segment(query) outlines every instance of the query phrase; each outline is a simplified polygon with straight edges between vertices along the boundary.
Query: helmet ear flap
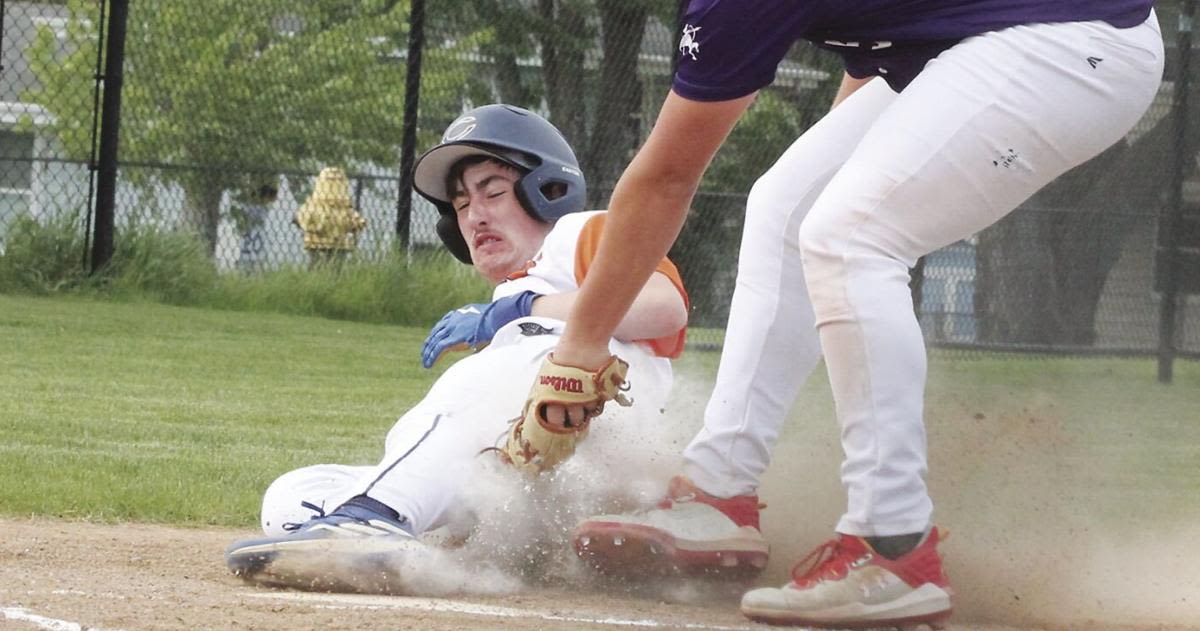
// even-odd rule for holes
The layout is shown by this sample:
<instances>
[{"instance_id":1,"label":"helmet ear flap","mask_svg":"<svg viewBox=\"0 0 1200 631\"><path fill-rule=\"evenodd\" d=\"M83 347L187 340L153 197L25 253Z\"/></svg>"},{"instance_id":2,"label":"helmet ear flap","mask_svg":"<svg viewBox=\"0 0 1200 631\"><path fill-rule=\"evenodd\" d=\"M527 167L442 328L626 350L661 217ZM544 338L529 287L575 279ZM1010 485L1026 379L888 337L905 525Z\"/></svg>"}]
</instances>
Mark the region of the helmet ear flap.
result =
<instances>
[{"instance_id":1,"label":"helmet ear flap","mask_svg":"<svg viewBox=\"0 0 1200 631\"><path fill-rule=\"evenodd\" d=\"M441 212L436 225L436 232L450 252L461 262L469 265L473 263L468 245L454 216L445 212Z\"/></svg>"},{"instance_id":2,"label":"helmet ear flap","mask_svg":"<svg viewBox=\"0 0 1200 631\"><path fill-rule=\"evenodd\" d=\"M514 189L521 204L532 217L540 221L552 224L565 215L582 210L586 203L586 185L581 175L547 165L532 170L514 184ZM553 199L546 195L545 189L554 185L561 185L561 194Z\"/></svg>"},{"instance_id":3,"label":"helmet ear flap","mask_svg":"<svg viewBox=\"0 0 1200 631\"><path fill-rule=\"evenodd\" d=\"M531 174L527 174L514 183L513 187L513 191L520 205L530 216L539 221L544 221L539 215L535 209L539 207L534 196L539 194L535 187L531 195L530 186L532 182Z\"/></svg>"}]
</instances>

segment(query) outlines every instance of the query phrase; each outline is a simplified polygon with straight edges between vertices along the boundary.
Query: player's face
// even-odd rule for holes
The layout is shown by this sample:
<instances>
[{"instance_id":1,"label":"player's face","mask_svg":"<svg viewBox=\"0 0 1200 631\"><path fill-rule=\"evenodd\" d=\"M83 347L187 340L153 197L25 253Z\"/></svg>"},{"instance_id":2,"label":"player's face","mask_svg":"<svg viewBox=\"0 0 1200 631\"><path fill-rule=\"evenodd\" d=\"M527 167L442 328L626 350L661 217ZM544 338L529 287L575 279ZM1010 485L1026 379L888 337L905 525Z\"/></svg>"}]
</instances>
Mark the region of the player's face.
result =
<instances>
[{"instance_id":1,"label":"player's face","mask_svg":"<svg viewBox=\"0 0 1200 631\"><path fill-rule=\"evenodd\" d=\"M514 190L514 184L521 176L515 169L489 161L467 167L460 182L461 188L451 200L457 214L458 225L468 246L474 266L485 277L495 283L501 282L509 273L519 270L536 254L551 226L532 218L519 203Z\"/></svg>"}]
</instances>

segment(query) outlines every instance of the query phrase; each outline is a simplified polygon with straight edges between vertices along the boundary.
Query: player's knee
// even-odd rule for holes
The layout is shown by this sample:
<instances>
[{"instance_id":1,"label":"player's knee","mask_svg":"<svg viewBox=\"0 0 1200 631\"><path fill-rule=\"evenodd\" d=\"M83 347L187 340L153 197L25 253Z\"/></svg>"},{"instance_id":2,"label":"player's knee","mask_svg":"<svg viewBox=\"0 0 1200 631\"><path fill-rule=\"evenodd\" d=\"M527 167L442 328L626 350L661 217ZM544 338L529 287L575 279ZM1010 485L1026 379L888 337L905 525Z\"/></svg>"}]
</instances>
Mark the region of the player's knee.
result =
<instances>
[{"instance_id":1,"label":"player's knee","mask_svg":"<svg viewBox=\"0 0 1200 631\"><path fill-rule=\"evenodd\" d=\"M334 465L313 465L284 473L273 481L264 493L261 510L260 521L264 533L269 536L280 536L289 532L287 524L300 524L334 507L327 505L327 499L339 492L356 477L347 468Z\"/></svg>"},{"instance_id":2,"label":"player's knee","mask_svg":"<svg viewBox=\"0 0 1200 631\"><path fill-rule=\"evenodd\" d=\"M828 268L840 269L854 261L878 259L891 259L900 260L897 244L898 239L881 236L881 232L868 221L857 219L864 215L856 209L847 206L832 208L819 204L799 226L798 244L805 267L820 270Z\"/></svg>"},{"instance_id":3,"label":"player's knee","mask_svg":"<svg viewBox=\"0 0 1200 631\"><path fill-rule=\"evenodd\" d=\"M748 194L746 202L745 221L745 232L777 239L780 235L782 226L787 220L780 208L780 197L777 193L777 187L773 182L774 176L769 172L755 181Z\"/></svg>"},{"instance_id":4,"label":"player's knee","mask_svg":"<svg viewBox=\"0 0 1200 631\"><path fill-rule=\"evenodd\" d=\"M809 212L809 208L800 206L804 199L809 198L811 190L820 183L806 173L797 173L794 169L776 165L769 169L754 182L747 196L746 213L747 225L771 226L777 233L781 225L794 219L798 212L802 214Z\"/></svg>"},{"instance_id":5,"label":"player's knee","mask_svg":"<svg viewBox=\"0 0 1200 631\"><path fill-rule=\"evenodd\" d=\"M856 303L860 307L863 300L873 300L872 296L897 283L906 284L908 267L889 240L876 238L871 232L844 219L855 215L848 213L815 212L801 224L798 240L807 288L817 317L818 324L857 317Z\"/></svg>"},{"instance_id":6,"label":"player's knee","mask_svg":"<svg viewBox=\"0 0 1200 631\"><path fill-rule=\"evenodd\" d=\"M289 523L302 523L313 516L313 511L301 505L301 499L296 490L296 484L301 474L301 470L286 473L275 480L264 493L261 510L260 521L263 532L269 536L281 536L288 532L283 526Z\"/></svg>"},{"instance_id":7,"label":"player's knee","mask_svg":"<svg viewBox=\"0 0 1200 631\"><path fill-rule=\"evenodd\" d=\"M819 319L826 319L831 311L839 311L845 295L844 284L846 280L845 259L845 232L839 233L831 223L819 215L810 215L802 223L799 229L798 242L804 269L804 274L810 297Z\"/></svg>"},{"instance_id":8,"label":"player's knee","mask_svg":"<svg viewBox=\"0 0 1200 631\"><path fill-rule=\"evenodd\" d=\"M834 221L829 220L829 214L809 214L800 225L798 235L798 246L806 269L823 270L840 263L848 247L848 235L846 230L839 228Z\"/></svg>"}]
</instances>

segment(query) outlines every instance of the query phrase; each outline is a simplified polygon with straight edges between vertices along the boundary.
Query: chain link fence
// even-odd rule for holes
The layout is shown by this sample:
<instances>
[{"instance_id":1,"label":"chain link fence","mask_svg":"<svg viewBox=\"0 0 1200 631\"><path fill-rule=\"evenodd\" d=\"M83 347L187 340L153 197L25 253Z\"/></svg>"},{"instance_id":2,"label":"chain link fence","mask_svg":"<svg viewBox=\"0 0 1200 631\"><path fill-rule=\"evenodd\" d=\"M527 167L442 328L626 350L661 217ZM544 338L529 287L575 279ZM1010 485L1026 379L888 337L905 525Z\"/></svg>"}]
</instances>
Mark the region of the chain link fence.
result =
<instances>
[{"instance_id":1,"label":"chain link fence","mask_svg":"<svg viewBox=\"0 0 1200 631\"><path fill-rule=\"evenodd\" d=\"M589 180L591 207L603 207L620 172L650 128L669 85L678 42L677 3L642 0L471 0L425 3L419 0L215 0L203 3L159 0L130 3L125 37L115 222L189 230L201 240L218 269L245 274L305 264L311 257L296 219L326 167L339 167L347 176L344 197L363 221L344 240L346 251L372 261L398 249L438 248L435 208L408 191L402 169L406 121L417 152L434 144L443 128L467 108L501 100L546 114L575 146ZM1188 61L1192 3L1160 1L1158 11L1168 45L1167 78L1153 107L1125 142L1056 182L996 226L924 258L912 275L918 315L930 343L954 348L1149 354L1159 349L1165 333L1176 353L1200 356L1200 182L1196 167L1200 122L1193 120L1182 138L1175 109L1187 92L1194 112L1200 112L1200 64ZM21 222L73 217L90 230L108 1L28 2L9 0L3 3L0 97L0 247ZM693 296L693 342L719 346L733 288L745 197L756 176L827 109L841 74L837 59L799 43L716 158L695 201L689 221L672 253ZM1172 299L1163 245L1178 246L1175 312L1165 327L1161 307ZM406 100L420 105L416 119L406 117ZM1176 160L1183 160L1184 182L1174 179Z\"/></svg>"}]
</instances>

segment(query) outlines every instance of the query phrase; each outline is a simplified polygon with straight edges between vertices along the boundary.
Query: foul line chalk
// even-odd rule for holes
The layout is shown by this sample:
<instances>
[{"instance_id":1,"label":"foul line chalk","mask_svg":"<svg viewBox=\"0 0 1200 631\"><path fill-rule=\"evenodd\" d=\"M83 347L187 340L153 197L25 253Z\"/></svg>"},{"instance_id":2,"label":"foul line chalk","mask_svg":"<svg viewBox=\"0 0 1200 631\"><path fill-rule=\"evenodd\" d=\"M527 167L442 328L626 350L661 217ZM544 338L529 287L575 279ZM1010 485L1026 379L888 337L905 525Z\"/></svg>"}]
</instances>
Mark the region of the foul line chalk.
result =
<instances>
[{"instance_id":1,"label":"foul line chalk","mask_svg":"<svg viewBox=\"0 0 1200 631\"><path fill-rule=\"evenodd\" d=\"M298 592L270 593L243 592L242 595L254 598L299 602L306 603L325 608L360 609L400 609L506 618L535 618L543 620L645 628L674 628L719 631L748 631L761 628L754 626L728 626L676 621L666 622L649 619L595 618L584 616L563 615L542 610L503 607L445 599L390 596L386 597L365 595Z\"/></svg>"},{"instance_id":2,"label":"foul line chalk","mask_svg":"<svg viewBox=\"0 0 1200 631\"><path fill-rule=\"evenodd\" d=\"M32 623L40 628L52 631L100 631L93 627L84 627L78 623L46 617L31 613L20 607L0 607L0 611L6 620L14 620Z\"/></svg>"}]
</instances>

